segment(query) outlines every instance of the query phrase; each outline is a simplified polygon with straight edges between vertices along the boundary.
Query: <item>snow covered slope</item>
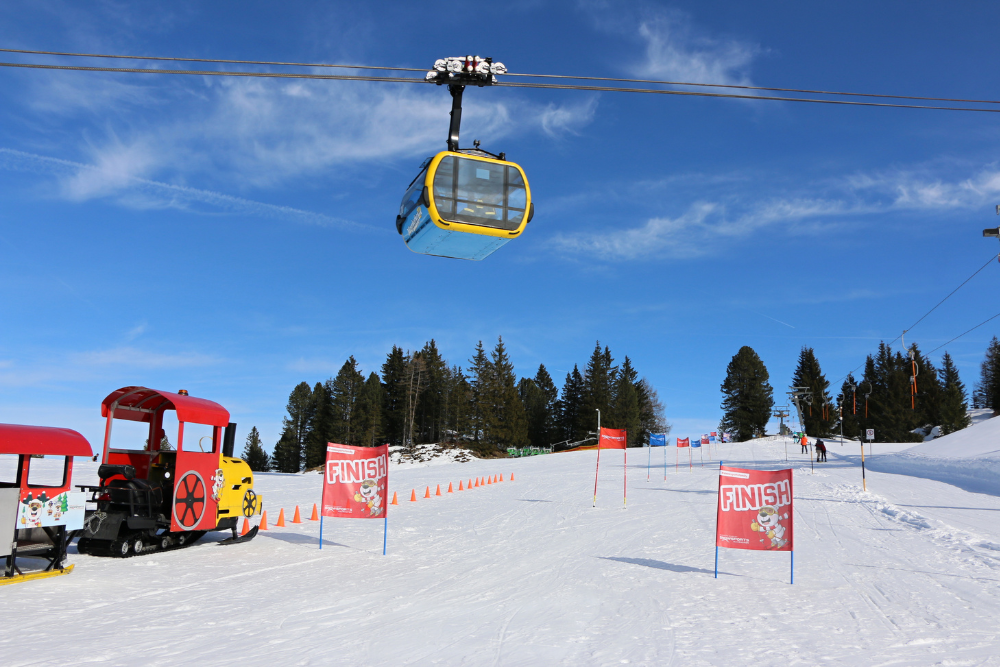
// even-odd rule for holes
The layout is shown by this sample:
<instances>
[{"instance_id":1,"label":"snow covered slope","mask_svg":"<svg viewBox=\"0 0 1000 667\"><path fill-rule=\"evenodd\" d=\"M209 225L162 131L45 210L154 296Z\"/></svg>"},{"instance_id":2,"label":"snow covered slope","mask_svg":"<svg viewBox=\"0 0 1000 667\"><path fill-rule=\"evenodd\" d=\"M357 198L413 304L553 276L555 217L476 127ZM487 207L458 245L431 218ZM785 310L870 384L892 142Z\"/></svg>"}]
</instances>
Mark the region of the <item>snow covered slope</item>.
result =
<instances>
[{"instance_id":1,"label":"snow covered slope","mask_svg":"<svg viewBox=\"0 0 1000 667\"><path fill-rule=\"evenodd\" d=\"M1000 500L931 480L868 472L868 493L862 493L860 468L852 458L833 458L810 475L808 458L776 441L721 445L716 455L735 465L795 469L795 585L789 585L789 554L720 550L720 578L713 578L717 470L709 464L688 468L653 467L647 482L646 452L629 451L628 508L623 510L621 451L602 451L597 507L592 507L596 451L391 470L390 487L402 500L389 514L388 556L382 556L382 521L326 520L324 550L317 550L318 522L273 528L277 508L310 510L319 497L319 474L266 474L257 479L273 527L248 544L219 547L213 534L189 549L119 560L70 555L77 569L68 576L0 588L0 607L7 611L0 637L0 664L14 666L92 663L111 665L462 665L1000 665ZM447 494L447 484L504 472L505 482ZM409 503L410 491L440 485L444 495ZM849 449L831 442L831 453Z\"/></svg>"},{"instance_id":2,"label":"snow covered slope","mask_svg":"<svg viewBox=\"0 0 1000 667\"><path fill-rule=\"evenodd\" d=\"M876 456L871 459L869 466L873 470L928 478L950 483L972 492L1000 495L1000 417L981 421L965 429L887 456Z\"/></svg>"}]
</instances>

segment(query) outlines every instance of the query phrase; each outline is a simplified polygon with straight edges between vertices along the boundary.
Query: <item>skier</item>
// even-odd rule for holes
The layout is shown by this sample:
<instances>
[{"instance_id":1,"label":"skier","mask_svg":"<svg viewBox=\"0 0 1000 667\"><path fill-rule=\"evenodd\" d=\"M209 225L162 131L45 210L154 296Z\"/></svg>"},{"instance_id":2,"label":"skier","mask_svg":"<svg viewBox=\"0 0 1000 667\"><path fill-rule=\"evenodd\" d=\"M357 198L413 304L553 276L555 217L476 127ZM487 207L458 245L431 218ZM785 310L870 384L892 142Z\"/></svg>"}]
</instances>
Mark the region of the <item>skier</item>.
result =
<instances>
[{"instance_id":1,"label":"skier","mask_svg":"<svg viewBox=\"0 0 1000 667\"><path fill-rule=\"evenodd\" d=\"M827 462L827 449L824 442L820 439L818 439L815 444L816 453L817 459L816 457L817 462Z\"/></svg>"},{"instance_id":2,"label":"skier","mask_svg":"<svg viewBox=\"0 0 1000 667\"><path fill-rule=\"evenodd\" d=\"M804 432L802 435L801 441L802 453L808 453L808 438Z\"/></svg>"}]
</instances>

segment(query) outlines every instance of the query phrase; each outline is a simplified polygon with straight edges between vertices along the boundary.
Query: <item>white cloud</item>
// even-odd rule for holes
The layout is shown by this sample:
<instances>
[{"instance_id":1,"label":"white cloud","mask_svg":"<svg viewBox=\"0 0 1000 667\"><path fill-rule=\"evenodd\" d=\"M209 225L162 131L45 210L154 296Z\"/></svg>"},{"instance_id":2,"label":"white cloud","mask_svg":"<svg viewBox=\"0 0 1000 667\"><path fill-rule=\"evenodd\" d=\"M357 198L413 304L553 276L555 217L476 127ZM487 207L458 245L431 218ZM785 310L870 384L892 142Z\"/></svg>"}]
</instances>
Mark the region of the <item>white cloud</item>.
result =
<instances>
[{"instance_id":1,"label":"white cloud","mask_svg":"<svg viewBox=\"0 0 1000 667\"><path fill-rule=\"evenodd\" d=\"M199 367L217 364L223 361L216 357L199 353L181 353L169 354L148 351L133 347L124 346L113 349L80 353L71 356L71 362L83 366L91 366L108 367L112 366L143 369L166 369L182 367Z\"/></svg>"},{"instance_id":2,"label":"white cloud","mask_svg":"<svg viewBox=\"0 0 1000 667\"><path fill-rule=\"evenodd\" d=\"M752 85L747 73L754 59L760 52L760 47L735 40L722 40L708 35L697 28L687 16L678 12L664 12L640 22L637 33L645 43L645 61L637 68L636 73L644 77L680 81L723 84Z\"/></svg>"},{"instance_id":3,"label":"white cloud","mask_svg":"<svg viewBox=\"0 0 1000 667\"><path fill-rule=\"evenodd\" d=\"M714 254L733 241L751 236L763 230L780 231L787 235L820 235L839 230L846 224L859 224L858 217L873 214L886 214L902 210L935 212L972 209L993 204L1000 195L1000 172L990 166L970 176L950 179L934 175L930 168L855 175L820 184L805 184L798 190L810 194L758 199L754 191L757 181L738 178L724 178L708 184L730 186L741 183L740 192L727 191L725 195L709 196L703 192L677 217L652 217L630 228L556 235L550 242L557 252L570 255L589 255L612 261L657 256L676 257L695 257ZM637 184L636 189L654 191L662 185L656 182Z\"/></svg>"},{"instance_id":4,"label":"white cloud","mask_svg":"<svg viewBox=\"0 0 1000 667\"><path fill-rule=\"evenodd\" d=\"M375 229L363 224L293 207L274 205L215 192L155 181L129 174L130 166L139 169L142 164L147 164L144 159L131 157L133 151L126 151L118 158L101 159L99 164L86 164L4 148L0 148L0 169L54 174L61 178L63 196L75 200L114 196L120 204L136 209L171 208L200 212L219 212L247 214L266 218L290 220L302 223L370 231Z\"/></svg>"}]
</instances>

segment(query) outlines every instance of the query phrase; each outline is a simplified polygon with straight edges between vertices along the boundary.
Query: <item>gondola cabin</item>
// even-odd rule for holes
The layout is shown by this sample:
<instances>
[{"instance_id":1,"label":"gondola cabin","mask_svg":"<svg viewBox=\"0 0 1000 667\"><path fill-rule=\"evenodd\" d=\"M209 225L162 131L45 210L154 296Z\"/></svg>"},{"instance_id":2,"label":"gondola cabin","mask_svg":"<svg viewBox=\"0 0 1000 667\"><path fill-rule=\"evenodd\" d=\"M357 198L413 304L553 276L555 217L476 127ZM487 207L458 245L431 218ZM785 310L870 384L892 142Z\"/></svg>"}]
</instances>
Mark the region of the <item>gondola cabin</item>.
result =
<instances>
[{"instance_id":1,"label":"gondola cabin","mask_svg":"<svg viewBox=\"0 0 1000 667\"><path fill-rule=\"evenodd\" d=\"M530 189L524 172L518 164L489 156L484 151L472 150L467 152L444 151L424 161L417 176L404 195L396 222L397 230L403 237L408 248L416 253L471 260L482 260L522 233L533 214Z\"/></svg>"},{"instance_id":2,"label":"gondola cabin","mask_svg":"<svg viewBox=\"0 0 1000 667\"><path fill-rule=\"evenodd\" d=\"M90 444L80 433L69 429L48 427L0 424L0 558L6 560L0 585L67 573L73 569L63 565L71 532L83 528L85 510L85 493L72 490L73 456L92 456Z\"/></svg>"}]
</instances>

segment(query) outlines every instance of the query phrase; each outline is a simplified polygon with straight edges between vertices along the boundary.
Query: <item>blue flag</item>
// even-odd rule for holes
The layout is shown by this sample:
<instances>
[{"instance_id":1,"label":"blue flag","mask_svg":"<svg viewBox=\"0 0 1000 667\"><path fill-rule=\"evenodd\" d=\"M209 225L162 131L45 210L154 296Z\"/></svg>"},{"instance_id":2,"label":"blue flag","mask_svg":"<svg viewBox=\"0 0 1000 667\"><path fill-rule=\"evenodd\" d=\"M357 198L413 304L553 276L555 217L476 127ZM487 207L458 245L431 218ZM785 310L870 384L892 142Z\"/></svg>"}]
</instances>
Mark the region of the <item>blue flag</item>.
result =
<instances>
[{"instance_id":1,"label":"blue flag","mask_svg":"<svg viewBox=\"0 0 1000 667\"><path fill-rule=\"evenodd\" d=\"M659 434L651 433L649 437L650 447L666 447L666 434Z\"/></svg>"}]
</instances>

